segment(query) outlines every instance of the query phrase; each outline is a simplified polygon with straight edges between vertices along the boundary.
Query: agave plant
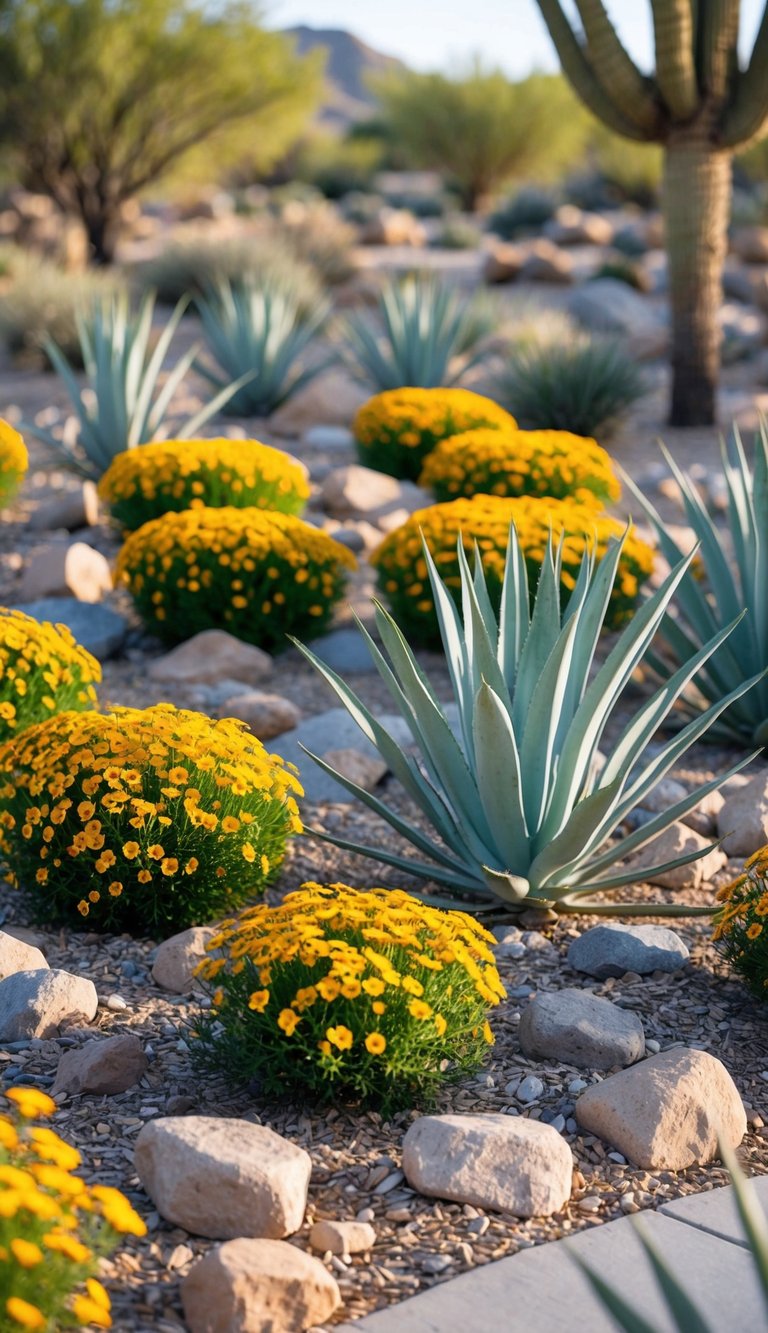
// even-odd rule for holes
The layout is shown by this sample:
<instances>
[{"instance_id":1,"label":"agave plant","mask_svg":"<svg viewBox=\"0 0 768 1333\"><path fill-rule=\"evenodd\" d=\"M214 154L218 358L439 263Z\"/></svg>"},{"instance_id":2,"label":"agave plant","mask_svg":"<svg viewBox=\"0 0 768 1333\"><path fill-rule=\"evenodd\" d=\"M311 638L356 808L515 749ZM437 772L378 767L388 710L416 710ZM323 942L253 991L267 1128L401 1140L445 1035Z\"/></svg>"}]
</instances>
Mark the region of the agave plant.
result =
<instances>
[{"instance_id":1,"label":"agave plant","mask_svg":"<svg viewBox=\"0 0 768 1333\"><path fill-rule=\"evenodd\" d=\"M511 411L523 429L560 429L584 436L607 437L629 406L645 392L645 380L635 361L617 344L604 338L594 339L582 335L562 343L551 342L514 348L496 378L496 395L501 403Z\"/></svg>"},{"instance_id":2,"label":"agave plant","mask_svg":"<svg viewBox=\"0 0 768 1333\"><path fill-rule=\"evenodd\" d=\"M318 302L312 310L305 309L297 293L265 277L247 276L237 282L222 278L196 303L209 351L228 377L244 377L248 379L227 402L225 411L244 416L267 416L331 364L332 356L306 365L304 355L328 314L327 302ZM229 381L198 361L196 368L217 387Z\"/></svg>"},{"instance_id":3,"label":"agave plant","mask_svg":"<svg viewBox=\"0 0 768 1333\"><path fill-rule=\"evenodd\" d=\"M748 1249L754 1263L768 1316L768 1222L750 1182L744 1175L732 1150L721 1144L720 1155L730 1174L736 1203ZM665 1302L669 1319L664 1328L672 1327L680 1333L713 1333L712 1329L656 1247L636 1222L635 1228ZM638 1314L636 1309L609 1283L573 1252L572 1256L618 1327L628 1333L661 1333L661 1329ZM755 1311L755 1329L759 1326L759 1317Z\"/></svg>"},{"instance_id":4,"label":"agave plant","mask_svg":"<svg viewBox=\"0 0 768 1333\"><path fill-rule=\"evenodd\" d=\"M432 276L413 275L404 280L390 281L381 292L374 325L364 314L350 316L343 327L346 360L355 376L380 391L405 387L446 387L457 383L484 355L486 341L497 321L492 305L478 300L464 300Z\"/></svg>"},{"instance_id":5,"label":"agave plant","mask_svg":"<svg viewBox=\"0 0 768 1333\"><path fill-rule=\"evenodd\" d=\"M87 315L81 311L75 316L87 387L82 390L70 362L52 338L45 339L44 348L70 395L79 427L75 441L56 438L51 431L27 421L24 428L66 458L67 464L85 477L99 480L117 454L156 438L169 413L171 401L199 350L194 346L181 356L161 385L162 367L187 303L180 301L152 347L152 328L155 299L151 292L144 296L136 313L132 313L127 293L119 293L110 300L95 304ZM177 438L191 437L235 392L238 385L229 385L187 421L173 426Z\"/></svg>"},{"instance_id":6,"label":"agave plant","mask_svg":"<svg viewBox=\"0 0 768 1333\"><path fill-rule=\"evenodd\" d=\"M637 904L594 902L593 893L618 889L637 880L637 872L618 864L684 815L753 757L749 756L616 842L608 841L630 813L731 702L753 684L747 680L644 760L644 750L693 676L731 634L732 625L721 629L629 719L599 771L596 759L601 738L629 678L646 651L693 557L681 561L625 628L592 681L590 672L624 541L612 542L599 564L588 551L564 611L560 604L560 551L548 543L532 613L524 560L514 526L510 532L498 619L493 609L480 558L472 575L460 539L461 615L425 544L425 555L456 705L458 737L395 621L380 604L375 604L376 625L389 661L360 625L379 672L414 737L421 761L410 758L340 677L306 648L302 647L419 808L432 830L426 834L315 755L309 756L429 859L409 860L384 847L367 847L334 838L328 840L406 871L517 911L533 906L567 913L688 915L711 909L652 903ZM648 877L690 863L710 847L647 869Z\"/></svg>"},{"instance_id":7,"label":"agave plant","mask_svg":"<svg viewBox=\"0 0 768 1333\"><path fill-rule=\"evenodd\" d=\"M661 634L675 667L692 659L704 641L730 622L744 606L749 610L717 658L701 666L692 679L697 693L687 692L682 701L689 713L723 698L749 677L768 669L768 430L763 420L756 443L754 471L750 469L739 432L735 428L730 441L721 443L727 498L727 517L734 559L723 550L723 538L694 485L662 445L662 450L680 488L687 520L699 543L704 578L691 568L679 586L677 613L664 617ZM764 674L757 687L725 709L709 736L762 746L768 743L768 679ZM662 552L671 565L680 559L681 548L669 534L656 509L625 474L623 478L656 530ZM647 660L664 677L671 669L662 655L652 652Z\"/></svg>"}]
</instances>

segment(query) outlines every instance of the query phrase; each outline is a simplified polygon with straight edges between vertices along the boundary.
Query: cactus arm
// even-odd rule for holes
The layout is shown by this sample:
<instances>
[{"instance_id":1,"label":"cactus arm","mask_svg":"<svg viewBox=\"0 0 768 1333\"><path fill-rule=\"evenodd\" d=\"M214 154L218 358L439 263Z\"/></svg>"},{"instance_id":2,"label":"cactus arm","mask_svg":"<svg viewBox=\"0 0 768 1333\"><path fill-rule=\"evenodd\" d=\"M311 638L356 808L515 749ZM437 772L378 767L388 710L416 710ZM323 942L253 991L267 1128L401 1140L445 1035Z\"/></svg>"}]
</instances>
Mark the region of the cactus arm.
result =
<instances>
[{"instance_id":1,"label":"cactus arm","mask_svg":"<svg viewBox=\"0 0 768 1333\"><path fill-rule=\"evenodd\" d=\"M734 99L723 117L719 141L725 148L737 148L760 136L768 119L768 3L766 5L755 41L751 58L746 70L738 77Z\"/></svg>"},{"instance_id":2,"label":"cactus arm","mask_svg":"<svg viewBox=\"0 0 768 1333\"><path fill-rule=\"evenodd\" d=\"M737 56L737 46L741 0L707 0L699 9L697 42L699 87L702 96L711 99L720 106L726 101L735 75L738 69Z\"/></svg>"},{"instance_id":3,"label":"cactus arm","mask_svg":"<svg viewBox=\"0 0 768 1333\"><path fill-rule=\"evenodd\" d=\"M558 55L564 72L577 94L585 104L608 128L625 137L636 140L645 141L649 138L614 102L588 59L583 46L578 40L558 0L538 0L538 5Z\"/></svg>"},{"instance_id":4,"label":"cactus arm","mask_svg":"<svg viewBox=\"0 0 768 1333\"><path fill-rule=\"evenodd\" d=\"M642 74L623 46L601 0L575 0L586 39L588 56L592 67L599 70L602 84L611 90L611 96L622 113L629 119L649 138L657 138L662 130L661 110L653 81Z\"/></svg>"},{"instance_id":5,"label":"cactus arm","mask_svg":"<svg viewBox=\"0 0 768 1333\"><path fill-rule=\"evenodd\" d=\"M674 120L684 122L692 119L698 108L699 98L694 57L694 26L690 0L651 0L653 18L656 59L656 79L659 91Z\"/></svg>"}]
</instances>

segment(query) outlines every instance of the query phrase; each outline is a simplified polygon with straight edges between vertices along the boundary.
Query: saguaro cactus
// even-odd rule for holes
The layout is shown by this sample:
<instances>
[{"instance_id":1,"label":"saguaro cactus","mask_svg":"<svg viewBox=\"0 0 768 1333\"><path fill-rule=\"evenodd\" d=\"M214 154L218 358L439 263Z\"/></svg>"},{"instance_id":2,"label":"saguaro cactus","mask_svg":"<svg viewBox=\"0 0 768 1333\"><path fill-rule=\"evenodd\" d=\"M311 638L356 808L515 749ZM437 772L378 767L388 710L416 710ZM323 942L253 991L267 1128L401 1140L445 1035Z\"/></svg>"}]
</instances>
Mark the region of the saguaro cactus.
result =
<instances>
[{"instance_id":1,"label":"saguaro cactus","mask_svg":"<svg viewBox=\"0 0 768 1333\"><path fill-rule=\"evenodd\" d=\"M583 30L575 31L558 0L537 0L566 75L583 102L612 130L634 140L660 142L665 150L663 197L672 313L672 386L670 425L711 424L715 418L719 354L718 312L731 196L732 152L768 132L768 8L766 4L749 63L740 69L737 53L740 0L650 0L653 18L656 69L652 77L642 74L623 46L600 0L574 0Z\"/></svg>"}]
</instances>

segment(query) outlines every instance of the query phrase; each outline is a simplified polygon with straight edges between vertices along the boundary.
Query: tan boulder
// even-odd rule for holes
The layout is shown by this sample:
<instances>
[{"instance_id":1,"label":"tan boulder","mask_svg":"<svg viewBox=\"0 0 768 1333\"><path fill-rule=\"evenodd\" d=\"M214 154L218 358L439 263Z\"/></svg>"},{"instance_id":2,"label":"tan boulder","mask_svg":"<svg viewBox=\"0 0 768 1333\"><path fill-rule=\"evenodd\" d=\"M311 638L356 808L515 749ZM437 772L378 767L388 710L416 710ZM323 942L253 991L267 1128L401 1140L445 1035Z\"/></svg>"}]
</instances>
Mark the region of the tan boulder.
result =
<instances>
[{"instance_id":1,"label":"tan boulder","mask_svg":"<svg viewBox=\"0 0 768 1333\"><path fill-rule=\"evenodd\" d=\"M186 685L212 683L222 680L242 681L249 684L259 682L271 674L273 664L270 656L258 647L245 643L223 630L209 629L200 632L149 665L147 675L154 681Z\"/></svg>"},{"instance_id":2,"label":"tan boulder","mask_svg":"<svg viewBox=\"0 0 768 1333\"><path fill-rule=\"evenodd\" d=\"M189 1333L296 1333L323 1324L342 1303L337 1283L319 1260L281 1240L238 1238L219 1246L194 1265L181 1284L181 1297Z\"/></svg>"},{"instance_id":3,"label":"tan boulder","mask_svg":"<svg viewBox=\"0 0 768 1333\"><path fill-rule=\"evenodd\" d=\"M194 974L197 966L207 957L206 946L218 931L215 926L196 926L184 930L162 942L156 950L151 970L153 979L158 986L171 992L183 995L199 985Z\"/></svg>"}]
</instances>

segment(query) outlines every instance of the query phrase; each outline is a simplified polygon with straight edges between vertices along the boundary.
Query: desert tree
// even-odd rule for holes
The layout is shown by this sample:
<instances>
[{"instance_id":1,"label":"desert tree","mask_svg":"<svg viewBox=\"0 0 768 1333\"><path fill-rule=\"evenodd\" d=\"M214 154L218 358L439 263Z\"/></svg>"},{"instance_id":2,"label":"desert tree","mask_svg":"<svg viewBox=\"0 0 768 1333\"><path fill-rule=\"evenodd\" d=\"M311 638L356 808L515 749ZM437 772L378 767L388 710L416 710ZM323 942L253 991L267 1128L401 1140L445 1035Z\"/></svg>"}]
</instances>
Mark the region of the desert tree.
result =
<instances>
[{"instance_id":1,"label":"desert tree","mask_svg":"<svg viewBox=\"0 0 768 1333\"><path fill-rule=\"evenodd\" d=\"M122 204L168 173L180 160L206 146L210 152L208 163L219 168L237 153L263 165L273 160L302 128L319 92L320 72L316 59L298 59L285 39L260 27L258 10L244 0L222 0L213 6L190 0L0 0L0 144L26 187L49 195L65 213L82 220L96 263L112 260Z\"/></svg>"},{"instance_id":2,"label":"desert tree","mask_svg":"<svg viewBox=\"0 0 768 1333\"><path fill-rule=\"evenodd\" d=\"M498 70L488 70L476 61L467 72L456 76L400 70L376 80L375 88L380 102L380 114L392 137L414 166L435 168L445 173L458 190L464 206L473 212L487 195L514 178L555 173L582 145L586 121L566 84L557 76L535 74L514 83Z\"/></svg>"},{"instance_id":3,"label":"desert tree","mask_svg":"<svg viewBox=\"0 0 768 1333\"><path fill-rule=\"evenodd\" d=\"M719 355L718 315L730 209L732 154L768 131L768 9L766 5L748 63L742 68L738 56L740 0L651 0L656 67L652 75L643 74L624 47L601 0L574 0L579 23L572 22L559 0L538 0L539 7L559 56L564 73L587 107L612 130L630 139L661 143L664 152L663 197L672 317L672 385L670 424L683 426L706 425L715 421Z\"/></svg>"}]
</instances>

